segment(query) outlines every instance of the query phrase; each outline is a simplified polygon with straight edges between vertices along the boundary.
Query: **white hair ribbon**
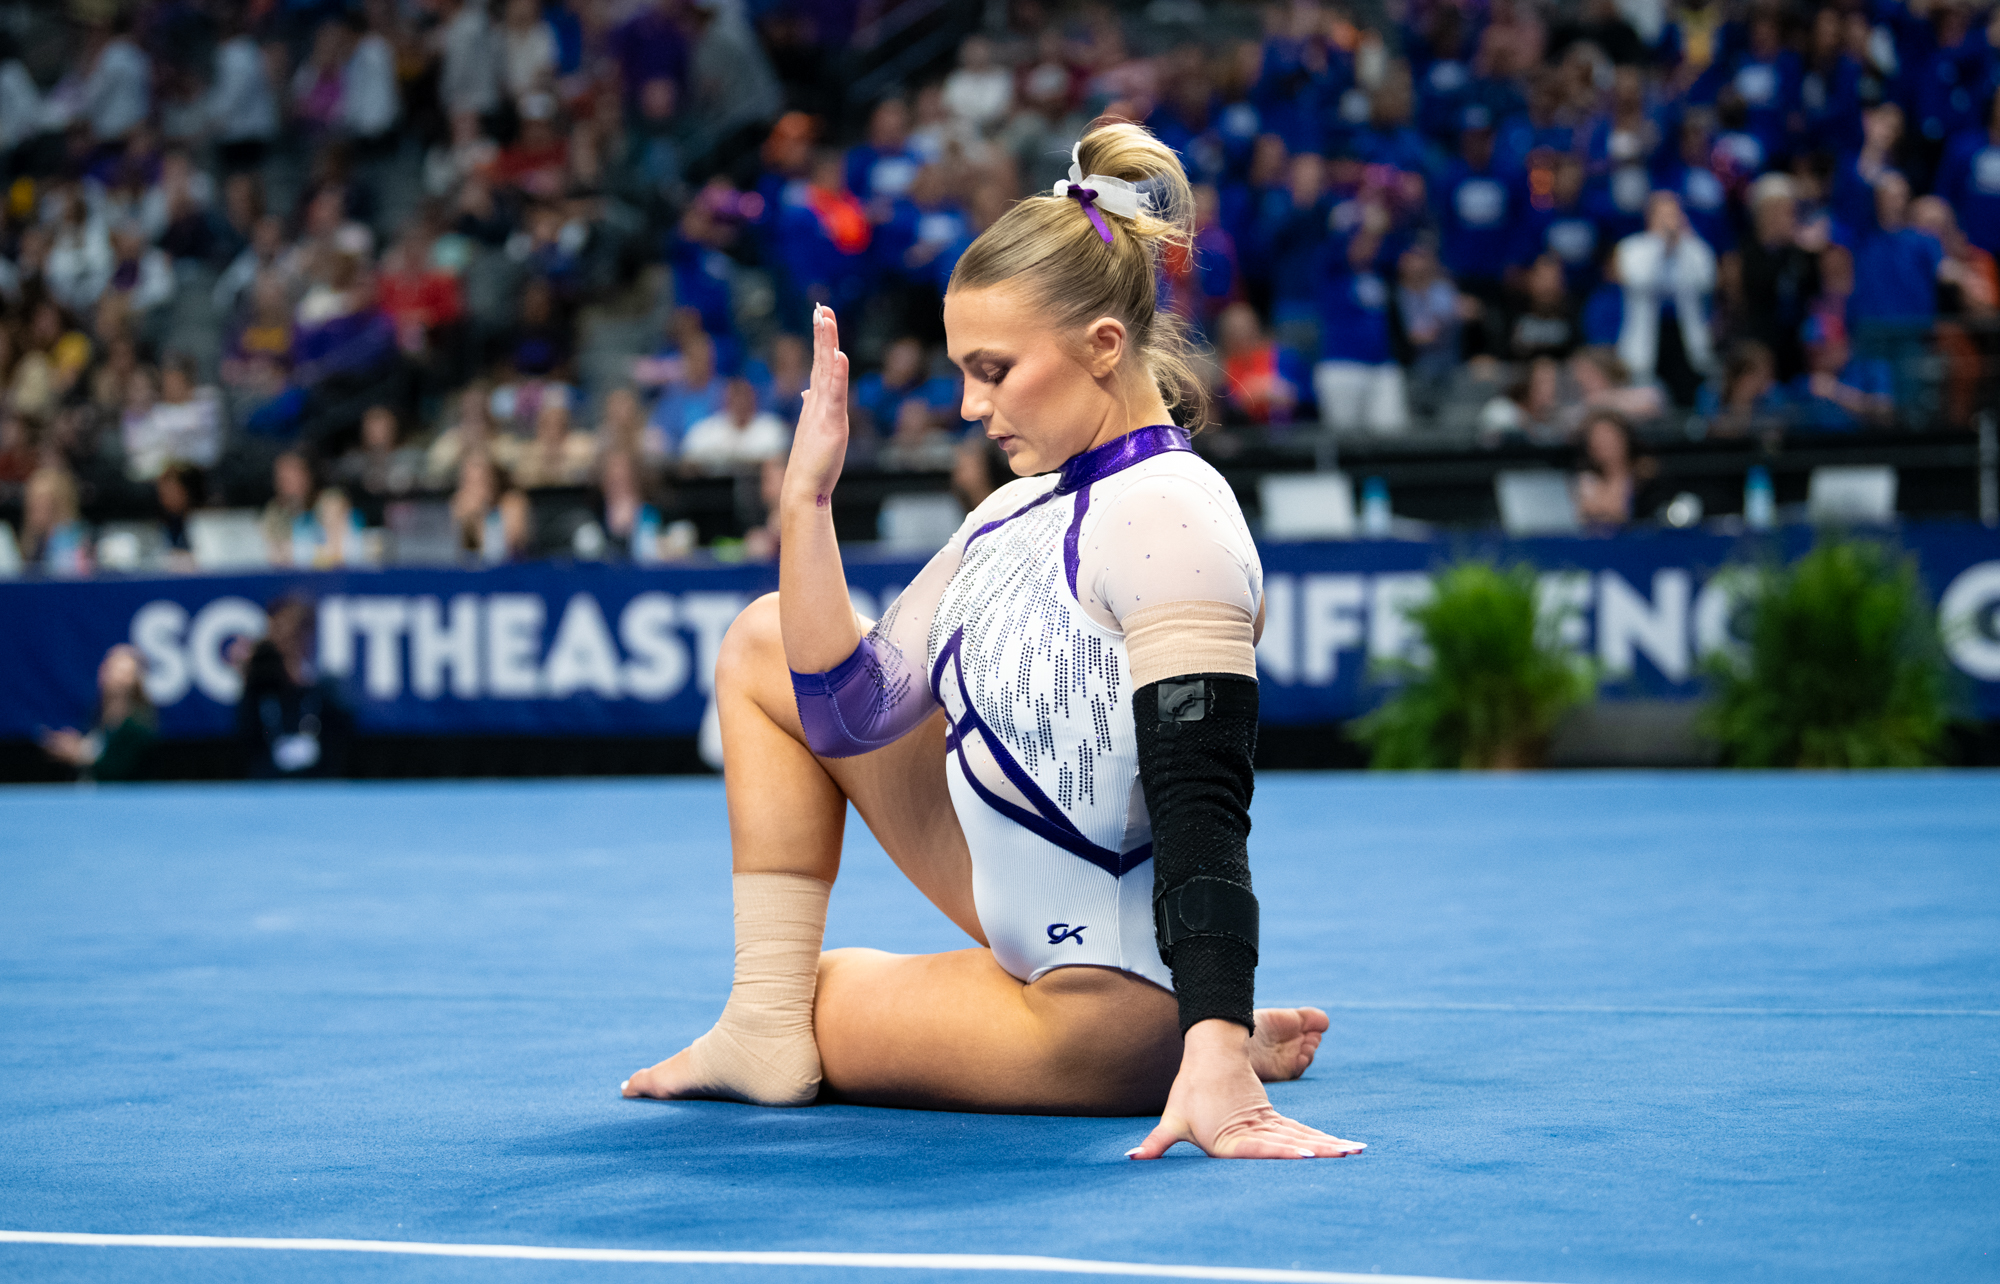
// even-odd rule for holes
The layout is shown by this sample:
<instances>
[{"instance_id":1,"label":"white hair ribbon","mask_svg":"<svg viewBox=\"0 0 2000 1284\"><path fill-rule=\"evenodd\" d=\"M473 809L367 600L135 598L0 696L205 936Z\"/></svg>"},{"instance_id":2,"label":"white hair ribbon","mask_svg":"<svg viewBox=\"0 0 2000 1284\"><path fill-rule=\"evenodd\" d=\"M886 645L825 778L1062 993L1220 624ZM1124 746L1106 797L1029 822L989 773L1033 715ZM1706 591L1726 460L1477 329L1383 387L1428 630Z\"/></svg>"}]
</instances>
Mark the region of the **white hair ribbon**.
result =
<instances>
[{"instance_id":1,"label":"white hair ribbon","mask_svg":"<svg viewBox=\"0 0 2000 1284\"><path fill-rule=\"evenodd\" d=\"M1073 147L1069 178L1056 180L1052 193L1058 197L1067 196L1077 200L1106 244L1112 243L1111 231L1098 212L1099 208L1128 219L1136 218L1150 203L1147 194L1127 180L1099 174L1084 176L1080 170L1080 142Z\"/></svg>"}]
</instances>

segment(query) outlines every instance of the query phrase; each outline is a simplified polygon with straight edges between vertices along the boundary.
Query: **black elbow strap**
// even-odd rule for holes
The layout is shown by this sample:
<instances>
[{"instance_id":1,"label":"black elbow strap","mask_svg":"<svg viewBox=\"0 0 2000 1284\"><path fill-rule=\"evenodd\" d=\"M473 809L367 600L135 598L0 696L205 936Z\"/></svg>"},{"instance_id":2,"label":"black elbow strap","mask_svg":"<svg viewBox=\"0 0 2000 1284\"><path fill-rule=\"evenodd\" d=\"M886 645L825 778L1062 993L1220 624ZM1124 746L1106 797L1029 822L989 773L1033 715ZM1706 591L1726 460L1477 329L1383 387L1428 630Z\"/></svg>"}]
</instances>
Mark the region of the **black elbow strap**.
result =
<instances>
[{"instance_id":1,"label":"black elbow strap","mask_svg":"<svg viewBox=\"0 0 2000 1284\"><path fill-rule=\"evenodd\" d=\"M1220 1017L1253 1028L1253 991L1258 942L1258 908L1249 873L1247 851L1258 707L1256 680L1235 674L1194 674L1146 685L1133 694L1141 779L1152 827L1155 925L1162 958L1172 970L1184 1031L1199 1021Z\"/></svg>"},{"instance_id":2,"label":"black elbow strap","mask_svg":"<svg viewBox=\"0 0 2000 1284\"><path fill-rule=\"evenodd\" d=\"M1175 947L1191 937L1208 936L1227 938L1248 947L1253 964L1258 952L1259 902L1249 887L1220 878L1199 876L1156 894L1155 907L1156 932L1162 960L1171 966Z\"/></svg>"}]
</instances>

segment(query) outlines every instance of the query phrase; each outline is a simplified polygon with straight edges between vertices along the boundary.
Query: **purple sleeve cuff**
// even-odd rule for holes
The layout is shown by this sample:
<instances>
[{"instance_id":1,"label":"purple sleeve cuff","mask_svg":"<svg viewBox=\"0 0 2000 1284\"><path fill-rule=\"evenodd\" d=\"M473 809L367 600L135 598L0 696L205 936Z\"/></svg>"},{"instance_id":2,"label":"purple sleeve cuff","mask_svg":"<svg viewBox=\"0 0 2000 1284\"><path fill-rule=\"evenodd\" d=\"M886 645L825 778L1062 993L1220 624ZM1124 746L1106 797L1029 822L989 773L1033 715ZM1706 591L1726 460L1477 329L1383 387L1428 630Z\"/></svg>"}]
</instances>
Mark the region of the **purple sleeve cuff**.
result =
<instances>
[{"instance_id":1,"label":"purple sleeve cuff","mask_svg":"<svg viewBox=\"0 0 2000 1284\"><path fill-rule=\"evenodd\" d=\"M825 674L790 673L807 744L817 756L832 758L852 757L890 744L920 723L929 711L926 690L913 681L899 649L864 635L852 655Z\"/></svg>"}]
</instances>

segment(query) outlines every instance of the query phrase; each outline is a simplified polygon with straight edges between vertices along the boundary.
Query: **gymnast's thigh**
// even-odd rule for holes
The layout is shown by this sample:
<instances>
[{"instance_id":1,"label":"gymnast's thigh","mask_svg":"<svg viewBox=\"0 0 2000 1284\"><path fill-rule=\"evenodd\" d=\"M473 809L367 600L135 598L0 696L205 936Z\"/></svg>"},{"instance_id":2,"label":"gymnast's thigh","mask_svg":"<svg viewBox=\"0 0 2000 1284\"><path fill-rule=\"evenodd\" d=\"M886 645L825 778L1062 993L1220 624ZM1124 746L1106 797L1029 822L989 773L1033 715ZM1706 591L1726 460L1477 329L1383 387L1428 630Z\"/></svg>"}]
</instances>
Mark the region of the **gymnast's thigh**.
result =
<instances>
[{"instance_id":1,"label":"gymnast's thigh","mask_svg":"<svg viewBox=\"0 0 2000 1284\"><path fill-rule=\"evenodd\" d=\"M814 1023L827 1098L861 1104L1003 1113L1103 1115L1140 1115L1161 1110L1182 1055L1174 995L1131 973L1100 967L1066 967L1026 985L1002 970L984 948L913 957L863 949L832 950L822 955Z\"/></svg>"},{"instance_id":2,"label":"gymnast's thigh","mask_svg":"<svg viewBox=\"0 0 2000 1284\"><path fill-rule=\"evenodd\" d=\"M924 895L976 941L986 942L974 905L971 857L947 786L946 719L941 709L921 726L881 749L851 758L820 760L888 854Z\"/></svg>"}]
</instances>

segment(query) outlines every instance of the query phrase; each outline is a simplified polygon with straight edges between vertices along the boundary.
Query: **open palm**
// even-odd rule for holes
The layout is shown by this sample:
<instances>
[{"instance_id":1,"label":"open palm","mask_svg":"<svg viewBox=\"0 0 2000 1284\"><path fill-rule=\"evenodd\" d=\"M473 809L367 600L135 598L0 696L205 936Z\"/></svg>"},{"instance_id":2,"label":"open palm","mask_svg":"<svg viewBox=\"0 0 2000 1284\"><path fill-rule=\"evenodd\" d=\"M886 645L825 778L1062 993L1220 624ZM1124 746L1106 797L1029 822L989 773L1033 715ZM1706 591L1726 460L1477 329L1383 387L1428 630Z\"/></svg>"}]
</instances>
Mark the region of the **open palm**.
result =
<instances>
[{"instance_id":1,"label":"open palm","mask_svg":"<svg viewBox=\"0 0 2000 1284\"><path fill-rule=\"evenodd\" d=\"M815 308L813 328L813 358L810 385L804 397L787 469L786 488L797 496L811 495L814 507L826 508L844 462L848 441L848 356L839 350L837 321L831 308L821 305Z\"/></svg>"}]
</instances>

